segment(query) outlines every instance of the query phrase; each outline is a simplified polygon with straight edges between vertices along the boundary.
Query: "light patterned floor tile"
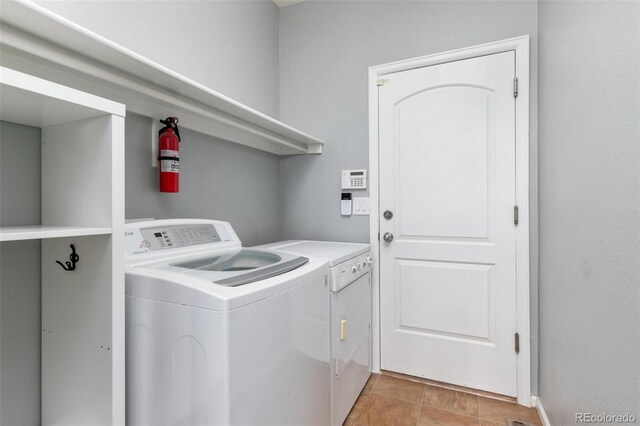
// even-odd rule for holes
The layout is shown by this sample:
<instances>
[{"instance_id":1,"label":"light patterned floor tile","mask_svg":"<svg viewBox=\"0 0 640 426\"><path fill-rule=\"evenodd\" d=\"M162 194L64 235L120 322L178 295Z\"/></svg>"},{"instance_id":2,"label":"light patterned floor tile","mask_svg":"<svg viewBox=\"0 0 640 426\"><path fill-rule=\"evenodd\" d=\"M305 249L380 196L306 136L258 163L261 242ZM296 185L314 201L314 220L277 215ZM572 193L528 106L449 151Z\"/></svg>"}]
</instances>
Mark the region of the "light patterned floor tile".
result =
<instances>
[{"instance_id":1,"label":"light patterned floor tile","mask_svg":"<svg viewBox=\"0 0 640 426\"><path fill-rule=\"evenodd\" d=\"M370 393L366 391L362 391L344 422L343 425L345 426L349 426L353 425L361 413L364 408L369 397Z\"/></svg>"},{"instance_id":2,"label":"light patterned floor tile","mask_svg":"<svg viewBox=\"0 0 640 426\"><path fill-rule=\"evenodd\" d=\"M364 409L356 421L355 426L415 426L420 413L420 404L413 403L377 394L371 393L365 405Z\"/></svg>"},{"instance_id":3,"label":"light patterned floor tile","mask_svg":"<svg viewBox=\"0 0 640 426\"><path fill-rule=\"evenodd\" d=\"M476 417L465 415L428 406L424 405L423 404L417 426L479 426L480 420Z\"/></svg>"},{"instance_id":4,"label":"light patterned floor tile","mask_svg":"<svg viewBox=\"0 0 640 426\"><path fill-rule=\"evenodd\" d=\"M384 375L381 375L376 381L371 391L373 393L387 396L415 403L421 404L425 387L426 385L419 383L400 379Z\"/></svg>"},{"instance_id":5,"label":"light patterned floor tile","mask_svg":"<svg viewBox=\"0 0 640 426\"><path fill-rule=\"evenodd\" d=\"M478 396L458 391L427 385L426 386L423 402L426 405L467 415L478 417Z\"/></svg>"},{"instance_id":6,"label":"light patterned floor tile","mask_svg":"<svg viewBox=\"0 0 640 426\"><path fill-rule=\"evenodd\" d=\"M480 425L483 426L505 426L505 423L498 423L485 420L480 419Z\"/></svg>"},{"instance_id":7,"label":"light patterned floor tile","mask_svg":"<svg viewBox=\"0 0 640 426\"><path fill-rule=\"evenodd\" d=\"M371 391L376 381L379 376L380 375L376 373L372 373L365 385L364 390L367 391Z\"/></svg>"},{"instance_id":8,"label":"light patterned floor tile","mask_svg":"<svg viewBox=\"0 0 640 426\"><path fill-rule=\"evenodd\" d=\"M537 412L535 408L524 407L514 403L496 400L483 397L479 397L479 417L482 419L492 421L500 424L504 424L506 418L517 420L523 422L531 423L535 425L542 426L542 425Z\"/></svg>"}]
</instances>

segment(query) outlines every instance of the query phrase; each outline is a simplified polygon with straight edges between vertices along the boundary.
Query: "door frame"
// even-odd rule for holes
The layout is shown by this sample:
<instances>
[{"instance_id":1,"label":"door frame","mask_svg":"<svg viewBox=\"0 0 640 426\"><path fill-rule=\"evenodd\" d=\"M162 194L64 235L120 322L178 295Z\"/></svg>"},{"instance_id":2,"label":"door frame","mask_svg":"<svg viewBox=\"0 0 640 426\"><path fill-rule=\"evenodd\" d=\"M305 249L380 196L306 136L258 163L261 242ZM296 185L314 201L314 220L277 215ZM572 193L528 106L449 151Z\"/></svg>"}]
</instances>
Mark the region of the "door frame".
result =
<instances>
[{"instance_id":1,"label":"door frame","mask_svg":"<svg viewBox=\"0 0 640 426\"><path fill-rule=\"evenodd\" d=\"M530 314L529 235L529 88L529 35L508 39L460 49L369 67L369 138L370 212L370 240L372 255L375 266L372 270L372 366L373 372L380 372L380 253L379 230L380 219L379 204L379 166L378 79L387 74L493 54L515 51L515 70L518 81L518 94L516 100L516 202L518 206L519 222L516 228L516 295L517 328L520 338L520 351L517 357L517 400L519 404L532 407L531 394Z\"/></svg>"}]
</instances>

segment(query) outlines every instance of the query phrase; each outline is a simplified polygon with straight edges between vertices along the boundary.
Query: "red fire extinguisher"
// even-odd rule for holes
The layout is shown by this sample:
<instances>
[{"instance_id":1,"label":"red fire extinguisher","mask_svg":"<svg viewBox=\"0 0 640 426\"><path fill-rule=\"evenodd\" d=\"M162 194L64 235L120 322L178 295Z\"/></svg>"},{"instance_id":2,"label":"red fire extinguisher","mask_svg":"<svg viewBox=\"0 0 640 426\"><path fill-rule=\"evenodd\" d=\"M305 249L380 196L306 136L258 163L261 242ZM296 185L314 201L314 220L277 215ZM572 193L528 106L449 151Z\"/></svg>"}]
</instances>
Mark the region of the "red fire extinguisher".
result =
<instances>
[{"instance_id":1,"label":"red fire extinguisher","mask_svg":"<svg viewBox=\"0 0 640 426\"><path fill-rule=\"evenodd\" d=\"M175 193L179 192L179 149L180 135L177 125L178 121L178 117L168 117L164 120L159 121L165 125L159 132L159 184L160 192Z\"/></svg>"}]
</instances>

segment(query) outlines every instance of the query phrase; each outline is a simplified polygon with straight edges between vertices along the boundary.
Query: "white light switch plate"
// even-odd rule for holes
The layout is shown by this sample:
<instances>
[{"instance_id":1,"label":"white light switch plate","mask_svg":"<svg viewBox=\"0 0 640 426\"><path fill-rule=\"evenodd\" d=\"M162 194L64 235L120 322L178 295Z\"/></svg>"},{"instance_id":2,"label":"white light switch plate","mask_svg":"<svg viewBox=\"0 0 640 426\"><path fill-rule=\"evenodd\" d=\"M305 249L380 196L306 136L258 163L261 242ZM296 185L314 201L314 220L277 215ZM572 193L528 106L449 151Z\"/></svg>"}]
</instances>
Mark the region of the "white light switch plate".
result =
<instances>
[{"instance_id":1,"label":"white light switch plate","mask_svg":"<svg viewBox=\"0 0 640 426\"><path fill-rule=\"evenodd\" d=\"M353 210L352 215L369 215L370 197L353 197Z\"/></svg>"}]
</instances>

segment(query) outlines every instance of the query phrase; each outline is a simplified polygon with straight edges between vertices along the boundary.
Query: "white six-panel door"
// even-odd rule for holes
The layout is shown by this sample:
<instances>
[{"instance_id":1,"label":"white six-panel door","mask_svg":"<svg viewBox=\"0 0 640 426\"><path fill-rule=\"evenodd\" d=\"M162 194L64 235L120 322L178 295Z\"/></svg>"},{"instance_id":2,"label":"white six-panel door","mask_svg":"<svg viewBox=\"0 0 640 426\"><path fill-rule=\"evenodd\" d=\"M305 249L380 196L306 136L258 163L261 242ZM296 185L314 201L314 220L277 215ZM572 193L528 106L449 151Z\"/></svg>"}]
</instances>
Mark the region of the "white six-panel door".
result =
<instances>
[{"instance_id":1,"label":"white six-panel door","mask_svg":"<svg viewBox=\"0 0 640 426\"><path fill-rule=\"evenodd\" d=\"M515 71L515 52L511 51L384 75L385 82L379 89L379 147L381 368L508 395L517 395L515 336L516 328L516 237L514 219L515 191L515 101L513 90ZM388 220L382 215L386 210L393 214Z\"/></svg>"}]
</instances>

